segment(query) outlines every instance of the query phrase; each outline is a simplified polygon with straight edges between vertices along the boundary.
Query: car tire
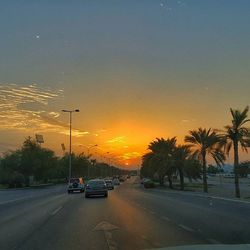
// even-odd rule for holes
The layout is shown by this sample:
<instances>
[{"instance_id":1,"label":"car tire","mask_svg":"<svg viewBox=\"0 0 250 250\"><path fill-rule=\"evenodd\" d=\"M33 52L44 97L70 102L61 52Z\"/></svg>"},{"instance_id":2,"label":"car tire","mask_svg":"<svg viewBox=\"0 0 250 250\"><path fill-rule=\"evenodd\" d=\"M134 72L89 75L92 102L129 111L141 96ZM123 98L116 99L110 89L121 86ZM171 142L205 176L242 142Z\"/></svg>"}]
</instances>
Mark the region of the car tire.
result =
<instances>
[{"instance_id":1,"label":"car tire","mask_svg":"<svg viewBox=\"0 0 250 250\"><path fill-rule=\"evenodd\" d=\"M85 194L85 198L89 198L89 195Z\"/></svg>"},{"instance_id":2,"label":"car tire","mask_svg":"<svg viewBox=\"0 0 250 250\"><path fill-rule=\"evenodd\" d=\"M70 192L72 191L68 190L68 194L72 193Z\"/></svg>"},{"instance_id":3,"label":"car tire","mask_svg":"<svg viewBox=\"0 0 250 250\"><path fill-rule=\"evenodd\" d=\"M104 196L106 199L108 197L108 193L107 192Z\"/></svg>"}]
</instances>

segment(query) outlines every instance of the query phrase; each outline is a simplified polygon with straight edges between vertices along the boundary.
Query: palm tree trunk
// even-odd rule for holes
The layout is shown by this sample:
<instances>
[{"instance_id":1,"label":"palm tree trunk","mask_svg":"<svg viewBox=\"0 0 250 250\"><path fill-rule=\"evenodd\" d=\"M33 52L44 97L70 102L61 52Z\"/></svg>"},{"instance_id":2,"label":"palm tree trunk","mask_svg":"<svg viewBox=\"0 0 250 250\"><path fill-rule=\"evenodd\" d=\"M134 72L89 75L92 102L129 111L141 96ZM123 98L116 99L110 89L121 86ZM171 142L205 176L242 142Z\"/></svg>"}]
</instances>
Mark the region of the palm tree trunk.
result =
<instances>
[{"instance_id":1,"label":"palm tree trunk","mask_svg":"<svg viewBox=\"0 0 250 250\"><path fill-rule=\"evenodd\" d=\"M183 190L184 190L184 177L182 168L179 168L180 180L180 189Z\"/></svg>"},{"instance_id":2,"label":"palm tree trunk","mask_svg":"<svg viewBox=\"0 0 250 250\"><path fill-rule=\"evenodd\" d=\"M234 142L234 166L235 182L235 196L238 198L240 198L240 192L239 183L238 170L239 162L238 147L238 142Z\"/></svg>"},{"instance_id":3,"label":"palm tree trunk","mask_svg":"<svg viewBox=\"0 0 250 250\"><path fill-rule=\"evenodd\" d=\"M206 162L206 153L203 153L202 155L202 159L203 175L203 191L207 193L208 191L207 179Z\"/></svg>"},{"instance_id":4,"label":"palm tree trunk","mask_svg":"<svg viewBox=\"0 0 250 250\"><path fill-rule=\"evenodd\" d=\"M164 186L164 179L165 175L160 175L159 178L159 182L160 186Z\"/></svg>"},{"instance_id":5,"label":"palm tree trunk","mask_svg":"<svg viewBox=\"0 0 250 250\"><path fill-rule=\"evenodd\" d=\"M173 189L172 178L169 174L168 176L169 186L169 188Z\"/></svg>"}]
</instances>

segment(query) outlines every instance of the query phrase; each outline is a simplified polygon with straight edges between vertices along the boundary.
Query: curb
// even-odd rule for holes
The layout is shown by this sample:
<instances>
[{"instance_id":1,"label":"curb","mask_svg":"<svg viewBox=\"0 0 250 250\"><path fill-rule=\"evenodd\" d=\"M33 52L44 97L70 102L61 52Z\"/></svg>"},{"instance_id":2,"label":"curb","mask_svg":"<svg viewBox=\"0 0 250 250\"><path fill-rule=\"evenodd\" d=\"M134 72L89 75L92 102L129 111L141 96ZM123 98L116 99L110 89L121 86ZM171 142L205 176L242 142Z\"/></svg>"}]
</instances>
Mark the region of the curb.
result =
<instances>
[{"instance_id":1,"label":"curb","mask_svg":"<svg viewBox=\"0 0 250 250\"><path fill-rule=\"evenodd\" d=\"M174 194L187 195L199 197L204 198L216 199L221 200L235 202L243 203L248 204L250 204L250 201L243 200L241 199L231 198L216 196L208 194L196 193L195 193L188 191L174 191L166 190L155 188L155 190L161 191L161 192Z\"/></svg>"}]
</instances>

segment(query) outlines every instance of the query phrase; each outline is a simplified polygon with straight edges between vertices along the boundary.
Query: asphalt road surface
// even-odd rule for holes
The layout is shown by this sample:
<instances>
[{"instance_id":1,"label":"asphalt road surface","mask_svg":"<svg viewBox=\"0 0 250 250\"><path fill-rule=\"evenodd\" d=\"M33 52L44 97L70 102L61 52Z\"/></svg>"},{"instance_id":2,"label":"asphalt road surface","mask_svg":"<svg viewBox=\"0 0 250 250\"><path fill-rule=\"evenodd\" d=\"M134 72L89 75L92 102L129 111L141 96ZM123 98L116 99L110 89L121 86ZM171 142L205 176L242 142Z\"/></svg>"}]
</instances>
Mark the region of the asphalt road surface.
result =
<instances>
[{"instance_id":1,"label":"asphalt road surface","mask_svg":"<svg viewBox=\"0 0 250 250\"><path fill-rule=\"evenodd\" d=\"M81 249L113 250L120 249L152 249L169 246L205 244L240 244L250 243L250 203L205 197L183 192L175 192L154 189L146 190L135 182L135 178L132 178L110 192L108 198L84 198L84 194L66 194L66 186L59 186L33 190L0 191L0 249L21 249L25 250L44 249L48 250Z\"/></svg>"}]
</instances>

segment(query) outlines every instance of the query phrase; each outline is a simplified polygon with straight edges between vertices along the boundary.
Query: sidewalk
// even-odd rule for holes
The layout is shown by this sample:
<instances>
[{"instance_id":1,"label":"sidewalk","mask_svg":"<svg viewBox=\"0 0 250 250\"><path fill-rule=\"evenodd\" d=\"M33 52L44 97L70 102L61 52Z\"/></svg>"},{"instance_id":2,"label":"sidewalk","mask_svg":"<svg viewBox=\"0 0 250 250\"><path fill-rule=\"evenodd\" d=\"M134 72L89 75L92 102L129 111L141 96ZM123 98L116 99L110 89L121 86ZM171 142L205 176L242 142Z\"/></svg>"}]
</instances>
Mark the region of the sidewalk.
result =
<instances>
[{"instance_id":1,"label":"sidewalk","mask_svg":"<svg viewBox=\"0 0 250 250\"><path fill-rule=\"evenodd\" d=\"M235 197L235 190L234 179L223 178L215 177L211 177L209 178L208 179L208 192L207 194L203 192L203 189L202 180L197 181L193 181L191 184L188 180L185 180L185 184L186 184L185 188L186 192L191 192L207 196L212 196L231 199L250 201L250 179L240 179L240 187L241 197L240 199ZM173 184L179 184L178 181ZM177 188L176 186L176 190L178 190ZM165 184L168 185L168 183Z\"/></svg>"}]
</instances>

